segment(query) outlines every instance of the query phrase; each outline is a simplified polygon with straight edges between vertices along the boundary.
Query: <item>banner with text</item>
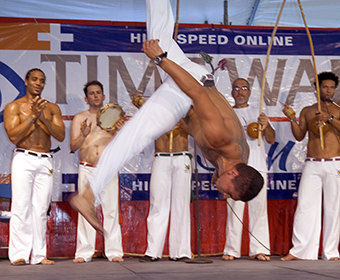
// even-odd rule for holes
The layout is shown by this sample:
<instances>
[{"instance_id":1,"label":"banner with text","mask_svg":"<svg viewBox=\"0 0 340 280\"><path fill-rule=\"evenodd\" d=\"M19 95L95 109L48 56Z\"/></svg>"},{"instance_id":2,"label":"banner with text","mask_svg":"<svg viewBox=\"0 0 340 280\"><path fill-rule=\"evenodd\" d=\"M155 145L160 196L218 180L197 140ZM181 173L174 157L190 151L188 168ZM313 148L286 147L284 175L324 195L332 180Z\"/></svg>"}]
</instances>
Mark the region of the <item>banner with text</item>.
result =
<instances>
[{"instance_id":1,"label":"banner with text","mask_svg":"<svg viewBox=\"0 0 340 280\"><path fill-rule=\"evenodd\" d=\"M131 103L130 97L137 92L142 93L147 100L160 84L155 74L158 68L141 52L142 43L146 38L146 30L144 25L118 25L89 25L85 22L55 23L13 23L0 20L0 139L0 184L10 183L10 168L12 153L15 146L9 140L5 132L3 122L3 113L6 105L16 99L25 95L24 77L28 70L35 67L41 68L45 72L47 79L42 96L60 107L66 127L66 137L62 143L53 139L51 149L61 148L54 156L54 180L53 201L65 201L68 195L77 189L77 177L78 157L77 153L70 153L69 143L71 122L74 115L88 108L84 100L83 86L87 81L97 79L103 83L107 103L120 103L127 115L133 116L137 110ZM276 140L274 145L265 144L268 155L268 199L295 199L306 152L306 139L298 143L292 135L289 120L283 116L281 102L289 104L296 112L298 116L302 108L316 102L314 83L315 79L309 44L305 30L294 28L279 28L273 42L266 79L264 95L264 111L269 116L276 131ZM231 82L239 77L248 79L252 92L250 100L251 105L259 108L262 79L266 61L266 55L273 28L207 27L196 25L179 28L177 42L187 55L196 62L205 65L199 51L204 51L213 57L212 64L216 67L220 59L227 59L228 71L218 70L215 74L216 85L219 90L232 105ZM150 143L141 154L131 159L120 172L121 200L148 200L149 181L155 143ZM340 77L340 30L311 29L316 59L317 72L332 71ZM213 168L197 149L198 181L200 199L223 199L215 187L210 184ZM194 154L194 140L190 138L190 152ZM212 66L204 65L210 73ZM339 88L334 98L339 96Z\"/></svg>"}]
</instances>

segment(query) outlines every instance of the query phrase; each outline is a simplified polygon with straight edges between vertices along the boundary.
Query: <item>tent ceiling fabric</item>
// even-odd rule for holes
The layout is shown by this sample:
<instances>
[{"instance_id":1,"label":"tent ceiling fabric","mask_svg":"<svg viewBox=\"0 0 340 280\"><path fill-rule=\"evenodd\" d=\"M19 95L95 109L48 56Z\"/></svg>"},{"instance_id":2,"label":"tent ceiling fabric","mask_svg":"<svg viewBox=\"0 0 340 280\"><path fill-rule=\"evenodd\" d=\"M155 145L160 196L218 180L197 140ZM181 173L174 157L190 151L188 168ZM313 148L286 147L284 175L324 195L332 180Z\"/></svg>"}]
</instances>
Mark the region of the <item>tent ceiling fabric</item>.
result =
<instances>
[{"instance_id":1,"label":"tent ceiling fabric","mask_svg":"<svg viewBox=\"0 0 340 280\"><path fill-rule=\"evenodd\" d=\"M44 18L59 19L95 20L145 22L145 7L144 0L44 0L0 0L0 17ZM234 25L248 25L251 14L254 12L254 17L252 23L255 26L274 26L283 0L228 0L228 22ZM180 0L179 23L190 23L194 24L207 22L213 24L223 24L224 20L224 0ZM340 0L301 0L308 27L329 27L338 28L339 24L338 15L340 11ZM280 21L280 26L304 26L297 0L287 0ZM175 14L177 0L170 0ZM257 11L253 11L255 6Z\"/></svg>"}]
</instances>

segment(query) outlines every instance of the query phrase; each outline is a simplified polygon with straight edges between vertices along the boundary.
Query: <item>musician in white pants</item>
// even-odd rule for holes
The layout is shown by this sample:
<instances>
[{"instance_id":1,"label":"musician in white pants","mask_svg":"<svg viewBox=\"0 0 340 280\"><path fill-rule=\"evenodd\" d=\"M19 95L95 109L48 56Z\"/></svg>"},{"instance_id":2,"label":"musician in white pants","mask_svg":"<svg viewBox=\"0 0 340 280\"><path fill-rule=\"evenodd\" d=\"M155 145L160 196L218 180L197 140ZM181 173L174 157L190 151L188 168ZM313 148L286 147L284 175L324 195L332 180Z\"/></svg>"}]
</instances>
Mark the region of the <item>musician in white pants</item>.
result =
<instances>
[{"instance_id":1,"label":"musician in white pants","mask_svg":"<svg viewBox=\"0 0 340 280\"><path fill-rule=\"evenodd\" d=\"M304 164L298 191L298 202L294 217L293 232L292 240L293 246L287 255L281 258L282 261L288 261L301 259L308 260L317 260L319 251L321 228L323 229L322 256L322 260L339 260L339 252L338 248L339 244L340 226L340 178L339 174L340 166L340 144L339 140L340 122L340 112L338 107L326 99L332 99L339 82L339 78L333 72L323 72L318 74L318 80L320 92L320 102L303 108L300 114L299 121L295 118L295 114L290 113L292 109L285 104L283 112L291 121L291 129L294 136L298 141L302 141L308 131L307 157ZM328 132L324 132L323 142L324 146L322 148L320 137L317 132L319 127L314 125L320 122L328 123L330 127Z\"/></svg>"},{"instance_id":2,"label":"musician in white pants","mask_svg":"<svg viewBox=\"0 0 340 280\"><path fill-rule=\"evenodd\" d=\"M259 171L263 177L264 181L264 186L258 195L248 202L249 229L253 236L250 236L249 249L249 256L254 259L265 261L270 260L270 250L269 252L270 244L267 208L267 169L266 160L267 156L265 151L264 140L271 144L275 143L275 133L267 117L264 113L259 116L258 108L249 107L248 101L251 93L250 86L247 80L239 78L233 82L231 93L235 101L234 110L238 116L245 132L250 150L248 163ZM242 223L245 203L241 201L236 201L227 197L227 208L228 212L226 230L226 242L222 258L225 260L232 260L241 256L241 244L243 227ZM247 132L248 125L252 123L259 123L263 125L264 129L261 140L261 146L258 145L258 139L249 136Z\"/></svg>"},{"instance_id":3,"label":"musician in white pants","mask_svg":"<svg viewBox=\"0 0 340 280\"><path fill-rule=\"evenodd\" d=\"M122 120L116 123L116 129L111 131L102 130L97 124L97 115L102 107L105 96L103 92L103 85L97 80L86 83L84 87L85 101L89 105L89 109L75 115L71 125L71 136L70 147L73 152L79 150L79 159L78 190L81 195L84 191L84 187L87 182L87 178L91 175L100 156L107 144L115 136L117 132L123 125L124 121ZM121 229L119 222L119 181L117 172L104 187L100 195L102 201L103 221L103 226L108 234L104 237L105 255L109 261L119 262L123 261L123 255ZM74 263L90 262L95 251L96 232L81 214L78 214L77 241L76 251Z\"/></svg>"},{"instance_id":4,"label":"musician in white pants","mask_svg":"<svg viewBox=\"0 0 340 280\"><path fill-rule=\"evenodd\" d=\"M150 206L147 221L147 227L148 231L147 240L147 249L144 256L139 261L144 262L156 261L162 258L162 254L170 216L169 245L169 260L183 261L191 257L190 215L191 177L192 177L191 166L191 160L192 156L188 151L188 136L190 133L187 126L182 119L170 131L164 134L155 141L155 156L152 166L150 184ZM145 101L141 94L136 93L132 98L132 103L139 109Z\"/></svg>"},{"instance_id":5,"label":"musician in white pants","mask_svg":"<svg viewBox=\"0 0 340 280\"><path fill-rule=\"evenodd\" d=\"M31 264L37 264L43 261L47 263L46 253L47 212L51 197L53 184L52 163L52 155L49 153L40 153L18 148L14 150L11 168L12 182L12 204L11 209L12 215L10 223L10 243L9 258L14 265L16 265L15 261L21 259L26 260L20 264L29 263L29 257L31 254Z\"/></svg>"},{"instance_id":6,"label":"musician in white pants","mask_svg":"<svg viewBox=\"0 0 340 280\"><path fill-rule=\"evenodd\" d=\"M41 69L33 68L28 71L25 78L26 95L6 105L4 112L4 126L9 140L16 145L11 168L12 192L11 218L10 223L9 258L12 265L24 265L29 263L34 264L53 265L54 261L47 259L46 243L47 215L52 192L53 179L52 156L50 152L52 137L61 142L65 136L65 127L62 120L60 108L55 104L47 101L41 95L45 85L46 76Z\"/></svg>"},{"instance_id":7,"label":"musician in white pants","mask_svg":"<svg viewBox=\"0 0 340 280\"><path fill-rule=\"evenodd\" d=\"M103 218L103 227L108 234L104 237L104 250L106 258L110 261L121 261L123 256L122 241L121 229L119 222L119 179L117 174L111 180L103 189L101 194ZM74 263L85 262L90 262L95 251L96 236L96 232L81 214L78 214L77 241ZM87 181L87 177L91 174L94 168L94 165L81 161L79 165L78 174L78 190L81 194L83 187Z\"/></svg>"}]
</instances>

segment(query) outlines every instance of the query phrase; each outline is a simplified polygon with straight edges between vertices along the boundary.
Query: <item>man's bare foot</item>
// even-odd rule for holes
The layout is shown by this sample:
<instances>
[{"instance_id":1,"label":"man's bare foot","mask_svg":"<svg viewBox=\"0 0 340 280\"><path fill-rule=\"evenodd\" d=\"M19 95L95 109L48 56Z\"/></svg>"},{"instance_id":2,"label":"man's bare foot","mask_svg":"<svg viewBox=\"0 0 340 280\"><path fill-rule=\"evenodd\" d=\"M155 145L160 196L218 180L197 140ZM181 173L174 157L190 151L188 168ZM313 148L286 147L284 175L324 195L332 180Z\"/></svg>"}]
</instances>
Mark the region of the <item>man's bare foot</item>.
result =
<instances>
[{"instance_id":1,"label":"man's bare foot","mask_svg":"<svg viewBox=\"0 0 340 280\"><path fill-rule=\"evenodd\" d=\"M337 257L333 257L328 260L332 261L336 261L340 259Z\"/></svg>"},{"instance_id":2,"label":"man's bare foot","mask_svg":"<svg viewBox=\"0 0 340 280\"><path fill-rule=\"evenodd\" d=\"M13 262L12 265L14 266L25 265L26 264L25 259L21 258L23 259L19 259Z\"/></svg>"},{"instance_id":3,"label":"man's bare foot","mask_svg":"<svg viewBox=\"0 0 340 280\"><path fill-rule=\"evenodd\" d=\"M81 257L80 257L73 259L73 263L85 263L85 259Z\"/></svg>"},{"instance_id":4,"label":"man's bare foot","mask_svg":"<svg viewBox=\"0 0 340 280\"><path fill-rule=\"evenodd\" d=\"M230 255L224 255L223 254L222 259L227 261L232 260L236 259L235 258L234 256Z\"/></svg>"},{"instance_id":5,"label":"man's bare foot","mask_svg":"<svg viewBox=\"0 0 340 280\"><path fill-rule=\"evenodd\" d=\"M114 262L124 262L124 259L119 257L113 257L111 261Z\"/></svg>"},{"instance_id":6,"label":"man's bare foot","mask_svg":"<svg viewBox=\"0 0 340 280\"><path fill-rule=\"evenodd\" d=\"M71 206L85 218L92 226L97 232L104 236L104 230L98 218L96 213L96 209L93 204L94 198L92 191L88 186L83 193L82 195L77 194L77 195L72 196L72 197L69 202Z\"/></svg>"},{"instance_id":7,"label":"man's bare foot","mask_svg":"<svg viewBox=\"0 0 340 280\"><path fill-rule=\"evenodd\" d=\"M259 254L252 256L249 257L254 260L265 261L270 261L270 256L268 256L262 253L259 253Z\"/></svg>"},{"instance_id":8,"label":"man's bare foot","mask_svg":"<svg viewBox=\"0 0 340 280\"><path fill-rule=\"evenodd\" d=\"M38 264L47 265L53 265L55 262L51 260L49 260L45 258Z\"/></svg>"},{"instance_id":9,"label":"man's bare foot","mask_svg":"<svg viewBox=\"0 0 340 280\"><path fill-rule=\"evenodd\" d=\"M302 260L296 257L291 254L287 254L287 255L279 259L282 261L286 261L297 260Z\"/></svg>"}]
</instances>

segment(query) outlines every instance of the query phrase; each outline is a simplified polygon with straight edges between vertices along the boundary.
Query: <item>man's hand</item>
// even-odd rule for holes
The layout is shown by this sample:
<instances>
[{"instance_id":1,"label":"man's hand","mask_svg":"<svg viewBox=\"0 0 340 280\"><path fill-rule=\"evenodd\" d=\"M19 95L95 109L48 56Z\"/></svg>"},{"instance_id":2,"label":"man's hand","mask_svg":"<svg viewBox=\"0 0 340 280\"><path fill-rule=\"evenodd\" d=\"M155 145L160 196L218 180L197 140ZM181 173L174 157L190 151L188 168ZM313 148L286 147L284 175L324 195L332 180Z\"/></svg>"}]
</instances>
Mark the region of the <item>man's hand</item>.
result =
<instances>
[{"instance_id":1,"label":"man's hand","mask_svg":"<svg viewBox=\"0 0 340 280\"><path fill-rule=\"evenodd\" d=\"M294 120L295 118L295 111L290 107L286 104L284 104L284 107L282 111L290 120Z\"/></svg>"},{"instance_id":2,"label":"man's hand","mask_svg":"<svg viewBox=\"0 0 340 280\"><path fill-rule=\"evenodd\" d=\"M268 124L268 117L262 112L258 118L258 122L260 126L259 127L259 131L264 131L266 128Z\"/></svg>"},{"instance_id":3,"label":"man's hand","mask_svg":"<svg viewBox=\"0 0 340 280\"><path fill-rule=\"evenodd\" d=\"M148 40L144 41L142 50L150 59L154 59L155 57L159 56L164 53L158 44L159 40L157 39L155 40Z\"/></svg>"},{"instance_id":4,"label":"man's hand","mask_svg":"<svg viewBox=\"0 0 340 280\"><path fill-rule=\"evenodd\" d=\"M31 111L33 115L32 117L34 121L39 118L42 122L44 118L43 110L47 107L48 102L45 99L38 96L37 96L32 100Z\"/></svg>"},{"instance_id":5,"label":"man's hand","mask_svg":"<svg viewBox=\"0 0 340 280\"><path fill-rule=\"evenodd\" d=\"M120 120L115 123L115 127L117 131L119 130L123 127L125 122L124 119L122 119Z\"/></svg>"},{"instance_id":6,"label":"man's hand","mask_svg":"<svg viewBox=\"0 0 340 280\"><path fill-rule=\"evenodd\" d=\"M145 99L143 98L142 94L138 93L135 93L132 97L132 104L138 108L139 108L145 103Z\"/></svg>"},{"instance_id":7,"label":"man's hand","mask_svg":"<svg viewBox=\"0 0 340 280\"><path fill-rule=\"evenodd\" d=\"M326 123L330 117L329 117L327 113L323 112L321 112L317 111L315 114L317 119L320 121L324 122Z\"/></svg>"},{"instance_id":8,"label":"man's hand","mask_svg":"<svg viewBox=\"0 0 340 280\"><path fill-rule=\"evenodd\" d=\"M92 122L88 124L87 123L88 118L87 118L81 123L81 127L80 127L82 135L84 136L82 137L87 137L87 136L91 131Z\"/></svg>"}]
</instances>

